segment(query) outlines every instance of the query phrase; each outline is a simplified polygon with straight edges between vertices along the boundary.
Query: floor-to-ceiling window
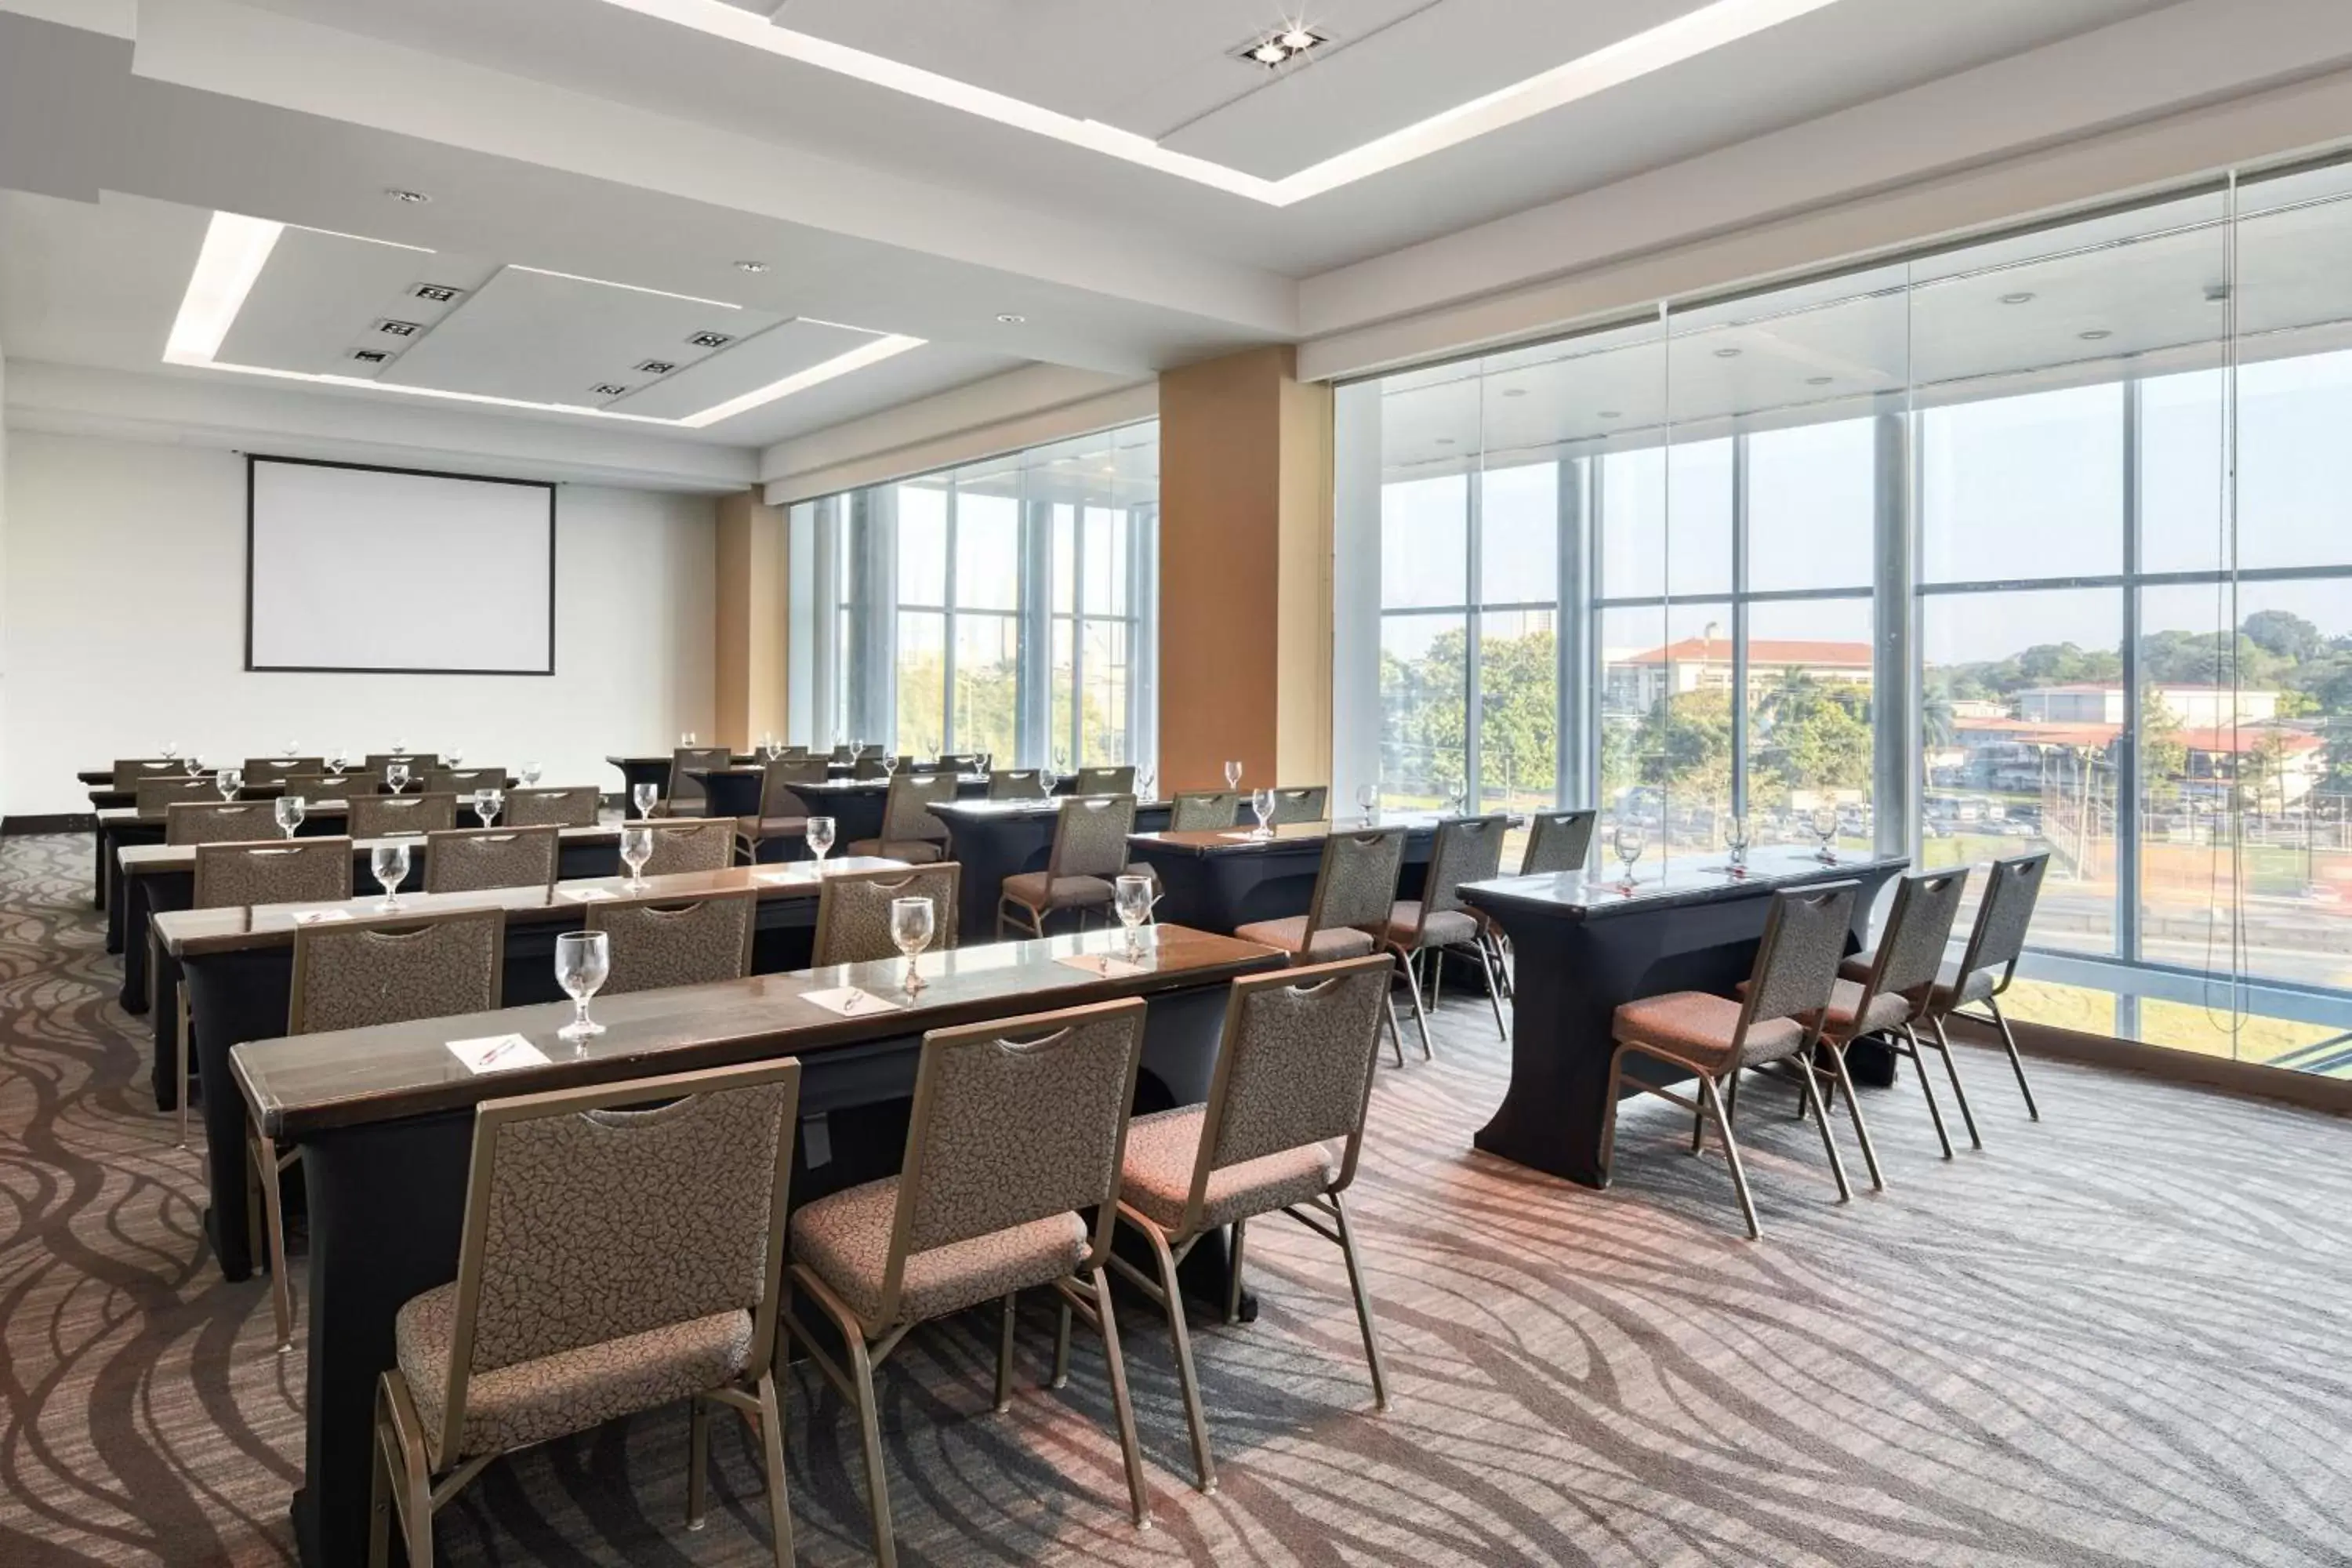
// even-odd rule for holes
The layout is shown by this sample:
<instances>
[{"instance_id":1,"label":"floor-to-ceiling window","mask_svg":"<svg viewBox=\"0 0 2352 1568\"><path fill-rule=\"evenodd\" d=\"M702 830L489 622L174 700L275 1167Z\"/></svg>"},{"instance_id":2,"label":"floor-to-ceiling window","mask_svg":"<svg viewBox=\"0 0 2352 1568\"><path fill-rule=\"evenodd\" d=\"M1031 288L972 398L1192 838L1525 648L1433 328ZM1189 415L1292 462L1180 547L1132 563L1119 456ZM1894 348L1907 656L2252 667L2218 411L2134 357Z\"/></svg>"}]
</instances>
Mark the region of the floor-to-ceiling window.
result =
<instances>
[{"instance_id":1,"label":"floor-to-ceiling window","mask_svg":"<svg viewBox=\"0 0 2352 1568\"><path fill-rule=\"evenodd\" d=\"M1370 713L1376 659L1379 724L1335 721L1335 774L1402 805L1553 799L1601 811L1597 861L1623 842L1653 874L1662 860L1716 858L1735 818L1759 841L1874 846L1940 866L2038 849L2053 859L2013 1009L2029 1017L2306 1070L2352 1074L2352 173L2339 166L2240 178L2095 216L1721 300L1668 304L1605 331L1340 388L1339 582L1371 609L1339 608L1335 690Z\"/></svg>"},{"instance_id":2,"label":"floor-to-ceiling window","mask_svg":"<svg viewBox=\"0 0 2352 1568\"><path fill-rule=\"evenodd\" d=\"M813 743L881 742L915 756L953 752L990 753L1000 765L1079 765L1146 761L1156 752L1157 423L1147 423L808 502L794 510L795 540L809 551L828 590L811 607L826 623L809 640L831 663L814 685Z\"/></svg>"}]
</instances>

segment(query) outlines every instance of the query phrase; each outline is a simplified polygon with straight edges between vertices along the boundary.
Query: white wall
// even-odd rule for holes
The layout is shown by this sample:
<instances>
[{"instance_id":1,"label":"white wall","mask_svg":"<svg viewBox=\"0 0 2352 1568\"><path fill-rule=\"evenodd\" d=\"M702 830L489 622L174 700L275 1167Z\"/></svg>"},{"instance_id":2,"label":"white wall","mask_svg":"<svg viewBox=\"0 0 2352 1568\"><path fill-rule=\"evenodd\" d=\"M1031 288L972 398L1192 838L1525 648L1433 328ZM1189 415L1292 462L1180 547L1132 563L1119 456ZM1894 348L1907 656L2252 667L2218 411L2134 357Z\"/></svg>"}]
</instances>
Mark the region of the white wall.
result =
<instances>
[{"instance_id":1,"label":"white wall","mask_svg":"<svg viewBox=\"0 0 2352 1568\"><path fill-rule=\"evenodd\" d=\"M86 792L73 773L175 741L211 758L244 758L298 740L306 751L383 749L396 737L415 749L464 748L468 763L542 762L548 783L620 787L607 752L667 750L682 730L710 731L713 720L714 506L708 497L567 484L558 498L557 673L552 678L247 673L244 667L245 462L227 450L18 431L7 447L0 542L0 664L12 689L0 716L0 808L12 816L88 810ZM373 606L355 582L348 613L398 615L432 635L429 605Z\"/></svg>"}]
</instances>

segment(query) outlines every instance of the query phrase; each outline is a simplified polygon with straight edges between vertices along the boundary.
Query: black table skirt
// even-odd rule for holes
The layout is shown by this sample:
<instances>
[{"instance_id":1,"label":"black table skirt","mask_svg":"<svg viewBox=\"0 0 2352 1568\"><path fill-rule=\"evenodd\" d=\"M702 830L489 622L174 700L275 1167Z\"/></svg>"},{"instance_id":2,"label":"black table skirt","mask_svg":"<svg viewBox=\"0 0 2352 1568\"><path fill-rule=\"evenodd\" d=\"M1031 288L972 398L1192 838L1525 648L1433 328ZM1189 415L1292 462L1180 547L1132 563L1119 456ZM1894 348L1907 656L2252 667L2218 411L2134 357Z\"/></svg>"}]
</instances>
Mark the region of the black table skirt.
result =
<instances>
[{"instance_id":1,"label":"black table skirt","mask_svg":"<svg viewBox=\"0 0 2352 1568\"><path fill-rule=\"evenodd\" d=\"M1323 852L1322 839L1277 840L1261 847L1202 855L1144 839L1129 845L1132 859L1150 864L1160 878L1164 896L1157 912L1160 921L1230 934L1249 923L1309 913ZM1404 900L1420 897L1434 841L1434 828L1423 826L1408 829L1395 898Z\"/></svg>"},{"instance_id":2,"label":"black table skirt","mask_svg":"<svg viewBox=\"0 0 2352 1568\"><path fill-rule=\"evenodd\" d=\"M1005 878L1046 869L1057 819L1051 814L996 816L983 818L946 816L950 834L949 856L961 865L959 901L960 941L965 945L997 940L997 912ZM1164 805L1139 808L1137 831L1160 831L1166 828L1171 808ZM1017 940L1030 934L1018 928L1008 934ZM1103 919L1116 918L1100 910Z\"/></svg>"}]
</instances>

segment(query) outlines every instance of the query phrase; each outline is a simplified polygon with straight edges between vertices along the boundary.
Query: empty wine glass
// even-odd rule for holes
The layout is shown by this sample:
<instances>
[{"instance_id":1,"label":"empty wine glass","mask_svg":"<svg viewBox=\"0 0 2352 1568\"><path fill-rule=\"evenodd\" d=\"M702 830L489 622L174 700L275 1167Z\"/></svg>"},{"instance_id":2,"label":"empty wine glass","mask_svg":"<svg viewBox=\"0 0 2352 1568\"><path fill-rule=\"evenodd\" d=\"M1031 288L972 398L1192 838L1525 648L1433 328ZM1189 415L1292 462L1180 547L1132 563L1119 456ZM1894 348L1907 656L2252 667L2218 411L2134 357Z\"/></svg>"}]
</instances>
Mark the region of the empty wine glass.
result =
<instances>
[{"instance_id":1,"label":"empty wine glass","mask_svg":"<svg viewBox=\"0 0 2352 1568\"><path fill-rule=\"evenodd\" d=\"M339 777L345 772L349 765L348 753L346 749L337 749L325 761L328 771L332 774Z\"/></svg>"},{"instance_id":2,"label":"empty wine glass","mask_svg":"<svg viewBox=\"0 0 2352 1568\"><path fill-rule=\"evenodd\" d=\"M626 886L638 889L644 885L642 868L651 858L653 851L653 830L642 823L623 826L620 836L620 858L628 869Z\"/></svg>"},{"instance_id":3,"label":"empty wine glass","mask_svg":"<svg viewBox=\"0 0 2352 1568\"><path fill-rule=\"evenodd\" d=\"M387 764L384 771L384 781L388 788L395 795L402 794L409 781L410 773L409 764L404 763L394 762Z\"/></svg>"},{"instance_id":4,"label":"empty wine glass","mask_svg":"<svg viewBox=\"0 0 2352 1568\"><path fill-rule=\"evenodd\" d=\"M464 754L461 749L453 748L446 751L445 754L446 766L453 769L459 767L462 763Z\"/></svg>"},{"instance_id":5,"label":"empty wine glass","mask_svg":"<svg viewBox=\"0 0 2352 1568\"><path fill-rule=\"evenodd\" d=\"M233 800L242 787L244 780L241 769L234 768L223 768L218 773L215 782L224 801Z\"/></svg>"},{"instance_id":6,"label":"empty wine glass","mask_svg":"<svg viewBox=\"0 0 2352 1568\"><path fill-rule=\"evenodd\" d=\"M160 747L160 754L164 761L169 762L175 760L179 750L177 742L166 742Z\"/></svg>"},{"instance_id":7,"label":"empty wine glass","mask_svg":"<svg viewBox=\"0 0 2352 1568\"><path fill-rule=\"evenodd\" d=\"M1251 793L1250 806L1257 820L1255 837L1267 839L1272 837L1270 822L1275 811L1275 794L1270 788L1258 788Z\"/></svg>"},{"instance_id":8,"label":"empty wine glass","mask_svg":"<svg viewBox=\"0 0 2352 1568\"><path fill-rule=\"evenodd\" d=\"M1243 764L1237 761L1226 761L1223 764L1223 775L1228 790L1236 789L1243 773Z\"/></svg>"},{"instance_id":9,"label":"empty wine glass","mask_svg":"<svg viewBox=\"0 0 2352 1568\"><path fill-rule=\"evenodd\" d=\"M392 753L397 754L406 752L407 749L404 740L396 738L393 742L390 749Z\"/></svg>"},{"instance_id":10,"label":"empty wine glass","mask_svg":"<svg viewBox=\"0 0 2352 1568\"><path fill-rule=\"evenodd\" d=\"M1458 817L1464 814L1467 797L1466 780L1457 780L1444 785L1444 795L1447 803L1449 815Z\"/></svg>"},{"instance_id":11,"label":"empty wine glass","mask_svg":"<svg viewBox=\"0 0 2352 1568\"><path fill-rule=\"evenodd\" d=\"M1646 847L1647 837L1646 830L1638 823L1622 821L1615 828L1613 837L1615 853L1624 867L1618 890L1627 893L1633 892L1635 886L1633 868Z\"/></svg>"},{"instance_id":12,"label":"empty wine glass","mask_svg":"<svg viewBox=\"0 0 2352 1568\"><path fill-rule=\"evenodd\" d=\"M476 790L472 796L472 807L485 829L493 826L503 806L503 791L494 787L482 787Z\"/></svg>"},{"instance_id":13,"label":"empty wine glass","mask_svg":"<svg viewBox=\"0 0 2352 1568\"><path fill-rule=\"evenodd\" d=\"M917 957L929 944L934 932L935 914L933 903L929 897L895 898L890 904L890 927L893 942L908 960L904 989L910 994L922 989L925 984L919 973Z\"/></svg>"},{"instance_id":14,"label":"empty wine glass","mask_svg":"<svg viewBox=\"0 0 2352 1568\"><path fill-rule=\"evenodd\" d=\"M1839 812L1834 805L1816 806L1811 815L1810 823L1811 832L1822 841L1817 858L1823 862L1833 864L1837 860L1832 844L1839 830Z\"/></svg>"},{"instance_id":15,"label":"empty wine glass","mask_svg":"<svg viewBox=\"0 0 2352 1568\"><path fill-rule=\"evenodd\" d=\"M1366 825L1373 824L1377 817L1380 796L1379 785L1375 783L1360 784L1356 790L1355 798Z\"/></svg>"},{"instance_id":16,"label":"empty wine glass","mask_svg":"<svg viewBox=\"0 0 2352 1568\"><path fill-rule=\"evenodd\" d=\"M555 974L562 990L574 1001L575 1017L558 1030L558 1037L572 1042L576 1049L584 1047L585 1040L604 1031L604 1026L593 1022L589 1016L590 1000L610 974L610 933L601 930L563 932L557 935L554 957Z\"/></svg>"},{"instance_id":17,"label":"empty wine glass","mask_svg":"<svg viewBox=\"0 0 2352 1568\"><path fill-rule=\"evenodd\" d=\"M894 777L899 759L896 753L883 755L879 760L886 779Z\"/></svg>"},{"instance_id":18,"label":"empty wine glass","mask_svg":"<svg viewBox=\"0 0 2352 1568\"><path fill-rule=\"evenodd\" d=\"M384 895L379 908L384 910L398 910L397 889L408 875L410 865L410 847L406 843L378 844L371 852L371 867L373 874L381 886Z\"/></svg>"},{"instance_id":19,"label":"empty wine glass","mask_svg":"<svg viewBox=\"0 0 2352 1568\"><path fill-rule=\"evenodd\" d=\"M835 842L835 820L829 816L812 816L807 819L804 828L805 841L816 863L817 874L823 875L824 860Z\"/></svg>"},{"instance_id":20,"label":"empty wine glass","mask_svg":"<svg viewBox=\"0 0 2352 1568\"><path fill-rule=\"evenodd\" d=\"M539 763L535 761L526 763L520 772L520 777L524 787L536 787L543 773L542 765Z\"/></svg>"},{"instance_id":21,"label":"empty wine glass","mask_svg":"<svg viewBox=\"0 0 2352 1568\"><path fill-rule=\"evenodd\" d=\"M284 794L275 804L274 813L276 821L287 838L293 838L307 815L307 804L302 796Z\"/></svg>"},{"instance_id":22,"label":"empty wine glass","mask_svg":"<svg viewBox=\"0 0 2352 1568\"><path fill-rule=\"evenodd\" d=\"M1735 876L1745 876L1747 868L1747 855L1751 843L1749 820L1743 815L1733 815L1727 819L1725 836L1731 872Z\"/></svg>"},{"instance_id":23,"label":"empty wine glass","mask_svg":"<svg viewBox=\"0 0 2352 1568\"><path fill-rule=\"evenodd\" d=\"M650 782L639 782L632 786L631 798L641 818L649 816L652 808L658 797L658 785Z\"/></svg>"},{"instance_id":24,"label":"empty wine glass","mask_svg":"<svg viewBox=\"0 0 2352 1568\"><path fill-rule=\"evenodd\" d=\"M281 755L287 759L291 760L299 754L299 745L298 742L289 742L282 744L281 749Z\"/></svg>"},{"instance_id":25,"label":"empty wine glass","mask_svg":"<svg viewBox=\"0 0 2352 1568\"><path fill-rule=\"evenodd\" d=\"M202 771L202 760L199 753L191 752L185 760L186 774L192 778L199 776Z\"/></svg>"},{"instance_id":26,"label":"empty wine glass","mask_svg":"<svg viewBox=\"0 0 2352 1568\"><path fill-rule=\"evenodd\" d=\"M1060 778L1054 763L1048 762L1042 764L1037 772L1042 796L1051 796Z\"/></svg>"},{"instance_id":27,"label":"empty wine glass","mask_svg":"<svg viewBox=\"0 0 2352 1568\"><path fill-rule=\"evenodd\" d=\"M1140 961L1139 928L1150 916L1153 901L1151 878L1139 875L1121 875L1115 881L1115 907L1118 917L1126 930L1127 955L1130 961Z\"/></svg>"},{"instance_id":28,"label":"empty wine glass","mask_svg":"<svg viewBox=\"0 0 2352 1568\"><path fill-rule=\"evenodd\" d=\"M1139 798L1142 800L1151 800L1156 798L1156 769L1147 764L1138 768L1135 777Z\"/></svg>"},{"instance_id":29,"label":"empty wine glass","mask_svg":"<svg viewBox=\"0 0 2352 1568\"><path fill-rule=\"evenodd\" d=\"M695 747L698 743L697 733L691 731L681 733L678 743L682 747Z\"/></svg>"}]
</instances>

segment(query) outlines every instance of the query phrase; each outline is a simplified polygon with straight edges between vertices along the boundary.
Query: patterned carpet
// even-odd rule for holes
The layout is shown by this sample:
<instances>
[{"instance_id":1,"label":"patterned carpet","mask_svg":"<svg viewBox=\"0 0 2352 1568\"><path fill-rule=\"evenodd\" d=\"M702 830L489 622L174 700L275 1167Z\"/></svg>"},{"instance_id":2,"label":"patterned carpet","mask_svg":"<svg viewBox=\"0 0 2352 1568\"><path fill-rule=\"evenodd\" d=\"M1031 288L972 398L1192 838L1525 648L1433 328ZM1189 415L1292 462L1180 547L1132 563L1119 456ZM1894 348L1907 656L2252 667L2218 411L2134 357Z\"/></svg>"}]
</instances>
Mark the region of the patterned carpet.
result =
<instances>
[{"instance_id":1,"label":"patterned carpet","mask_svg":"<svg viewBox=\"0 0 2352 1568\"><path fill-rule=\"evenodd\" d=\"M1138 1307L1124 1319L1157 1510L1150 1532L1129 1527L1097 1355L1083 1344L1067 1394L1042 1389L1050 1320L1037 1302L1023 1324L1023 1387L1009 1416L989 1415L988 1319L921 1331L883 1376L900 1550L909 1564L1062 1563L1266 1564L2352 1564L2352 1128L2325 1117L2052 1064L2038 1068L2046 1121L2029 1125L1997 1059L1966 1056L1990 1149L1944 1164L1913 1094L1870 1100L1891 1189L1838 1207L1811 1130L1785 1117L1785 1091L1756 1085L1743 1123L1768 1240L1744 1241L1719 1158L1689 1159L1682 1118L1654 1100L1628 1110L1617 1188L1591 1194L1469 1153L1467 1136L1498 1096L1504 1058L1477 1000L1444 1009L1437 1062L1382 1072L1357 1211L1390 1361L1392 1410L1374 1415L1337 1254L1278 1220L1251 1237L1261 1321L1197 1334L1223 1490L1194 1494L1169 1352L1159 1321ZM175 1150L144 1089L142 1031L110 1000L117 975L88 905L87 841L59 837L0 843L0 1564L270 1564L290 1559L284 1508L299 1464L300 1357L273 1354L264 1284L225 1285L200 1253L196 1153ZM494 1466L439 1525L446 1563L746 1564L768 1561L756 1471L737 1433L714 1426L720 1479L708 1531L683 1531L685 1415L665 1411ZM866 1560L854 1426L806 1374L791 1388L792 1501L805 1563Z\"/></svg>"}]
</instances>

